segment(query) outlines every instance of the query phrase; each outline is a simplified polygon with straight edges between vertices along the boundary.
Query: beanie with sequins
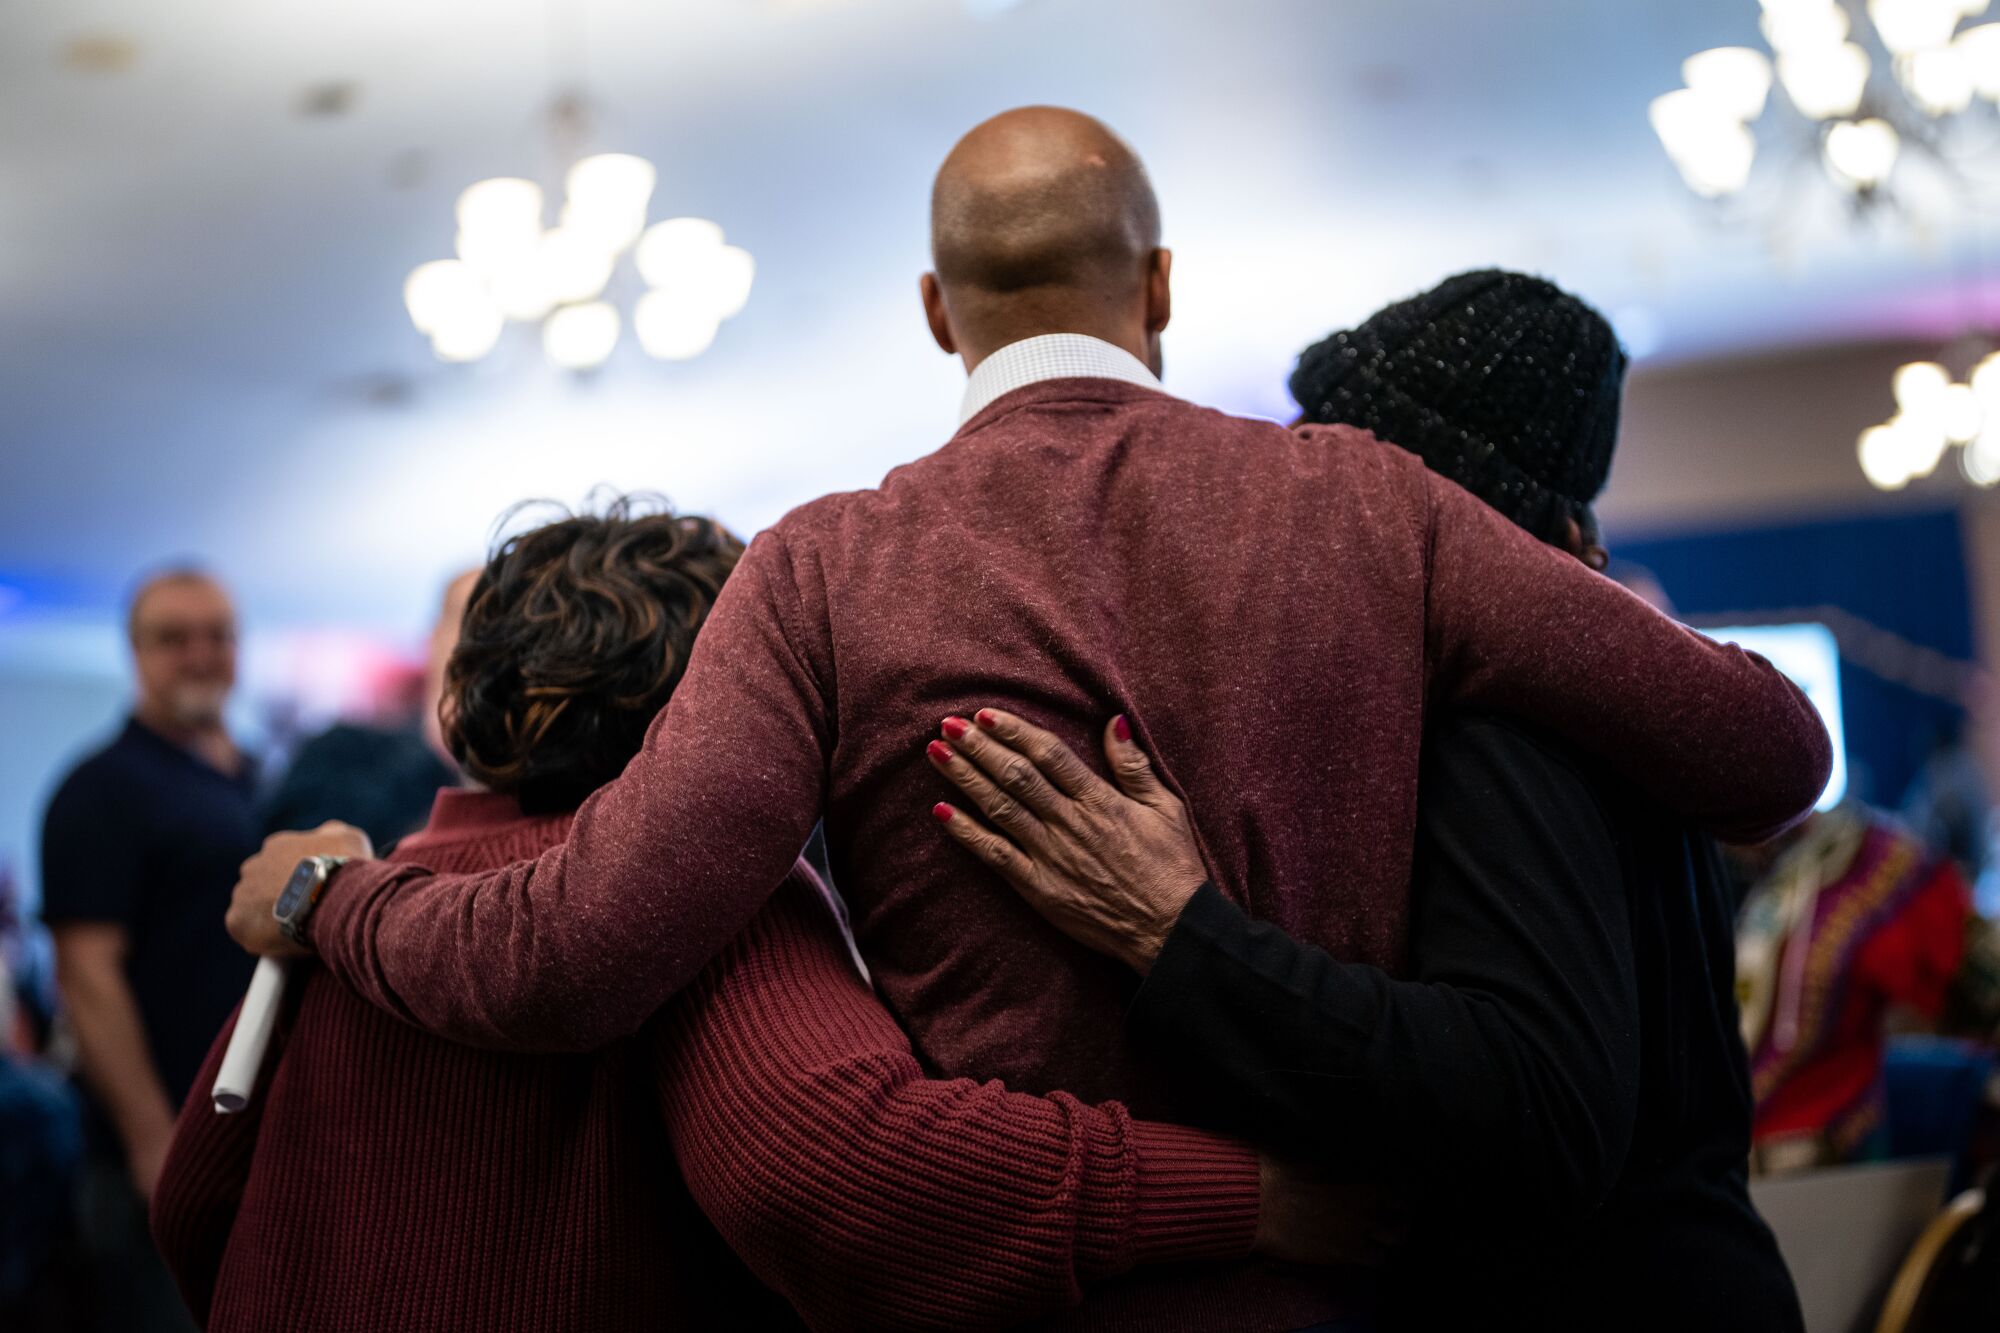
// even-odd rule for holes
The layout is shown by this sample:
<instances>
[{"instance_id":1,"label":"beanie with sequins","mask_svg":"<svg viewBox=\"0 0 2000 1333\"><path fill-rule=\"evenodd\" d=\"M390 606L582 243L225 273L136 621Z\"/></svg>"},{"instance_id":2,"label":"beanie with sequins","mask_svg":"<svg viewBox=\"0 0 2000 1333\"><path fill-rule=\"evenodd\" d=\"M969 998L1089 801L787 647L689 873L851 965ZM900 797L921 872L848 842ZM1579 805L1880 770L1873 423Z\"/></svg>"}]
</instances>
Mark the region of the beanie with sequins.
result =
<instances>
[{"instance_id":1,"label":"beanie with sequins","mask_svg":"<svg viewBox=\"0 0 2000 1333\"><path fill-rule=\"evenodd\" d=\"M1427 293L1387 307L1354 329L1338 332L1303 352L1288 385L1308 422L1355 425L1421 456L1431 469L1453 480L1544 541L1563 543L1572 519L1593 540L1596 528L1589 507L1607 480L1617 433L1627 358L1608 322L1590 306L1542 279L1489 269L1455 276Z\"/></svg>"}]
</instances>

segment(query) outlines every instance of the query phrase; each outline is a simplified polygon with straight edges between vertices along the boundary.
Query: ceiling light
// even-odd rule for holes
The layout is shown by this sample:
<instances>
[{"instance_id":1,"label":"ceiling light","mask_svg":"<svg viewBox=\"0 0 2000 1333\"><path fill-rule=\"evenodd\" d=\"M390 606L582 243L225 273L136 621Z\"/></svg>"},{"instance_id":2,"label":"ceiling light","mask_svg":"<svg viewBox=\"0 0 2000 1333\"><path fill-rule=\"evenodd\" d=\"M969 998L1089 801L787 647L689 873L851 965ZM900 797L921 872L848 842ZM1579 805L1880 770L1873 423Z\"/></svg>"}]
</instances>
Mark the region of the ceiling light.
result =
<instances>
[{"instance_id":1,"label":"ceiling light","mask_svg":"<svg viewBox=\"0 0 2000 1333\"><path fill-rule=\"evenodd\" d=\"M1977 487L1989 488L2000 482L2000 429L1983 433L1961 452L1960 463L1962 474Z\"/></svg>"},{"instance_id":2,"label":"ceiling light","mask_svg":"<svg viewBox=\"0 0 2000 1333\"><path fill-rule=\"evenodd\" d=\"M1885 47L1895 55L1909 55L1935 48L1949 42L1964 12L1958 0L1869 0L1868 13Z\"/></svg>"},{"instance_id":3,"label":"ceiling light","mask_svg":"<svg viewBox=\"0 0 2000 1333\"><path fill-rule=\"evenodd\" d=\"M586 370L601 366L615 348L620 332L620 320L616 308L603 301L563 306L554 311L542 326L544 352L554 364L567 369Z\"/></svg>"},{"instance_id":4,"label":"ceiling light","mask_svg":"<svg viewBox=\"0 0 2000 1333\"><path fill-rule=\"evenodd\" d=\"M1976 92L1972 62L1964 49L1955 44L1918 52L1898 62L1897 71L1901 81L1913 100L1933 118L1963 112L1971 103Z\"/></svg>"},{"instance_id":5,"label":"ceiling light","mask_svg":"<svg viewBox=\"0 0 2000 1333\"><path fill-rule=\"evenodd\" d=\"M720 320L714 313L680 297L672 290L652 290L641 297L634 311L634 331L643 349L651 356L665 360L686 360L700 355L710 347L718 333Z\"/></svg>"},{"instance_id":6,"label":"ceiling light","mask_svg":"<svg viewBox=\"0 0 2000 1333\"><path fill-rule=\"evenodd\" d=\"M568 227L558 227L543 235L535 258L539 280L558 303L577 303L595 300L609 283L615 261L592 237Z\"/></svg>"},{"instance_id":7,"label":"ceiling light","mask_svg":"<svg viewBox=\"0 0 2000 1333\"><path fill-rule=\"evenodd\" d=\"M717 223L702 218L680 217L654 224L641 236L635 252L635 261L642 277L652 286L667 286L686 282L706 266L714 253L723 247L725 233Z\"/></svg>"},{"instance_id":8,"label":"ceiling light","mask_svg":"<svg viewBox=\"0 0 2000 1333\"><path fill-rule=\"evenodd\" d=\"M1855 43L1847 42L1805 50L1780 52L1777 64L1779 78L1795 107L1809 119L1824 120L1850 116L1858 109L1867 85L1871 64L1867 51Z\"/></svg>"},{"instance_id":9,"label":"ceiling light","mask_svg":"<svg viewBox=\"0 0 2000 1333\"><path fill-rule=\"evenodd\" d=\"M488 237L521 238L538 234L542 224L543 200L541 188L531 181L518 178L494 178L475 183L460 194L455 208L460 233L484 240Z\"/></svg>"},{"instance_id":10,"label":"ceiling light","mask_svg":"<svg viewBox=\"0 0 2000 1333\"><path fill-rule=\"evenodd\" d=\"M1935 410L1935 418L1944 438L1951 443L1962 445L1969 443L1981 434L1985 415L1981 401L1969 385L1953 384L1948 386L1938 400Z\"/></svg>"},{"instance_id":11,"label":"ceiling light","mask_svg":"<svg viewBox=\"0 0 2000 1333\"><path fill-rule=\"evenodd\" d=\"M1740 191L1746 183L1755 157L1755 140L1746 127L1713 97L1693 89L1682 89L1653 100L1650 119L1665 148L1691 189L1705 197L1716 197Z\"/></svg>"},{"instance_id":12,"label":"ceiling light","mask_svg":"<svg viewBox=\"0 0 2000 1333\"><path fill-rule=\"evenodd\" d=\"M653 165L631 154L608 153L582 158L565 175L565 197L556 226L543 231L543 192L532 180L496 177L469 186L457 199L457 259L422 265L406 281L405 298L414 326L431 337L438 355L450 361L474 360L493 350L505 321L542 322L545 352L557 365L588 370L608 358L621 333L619 312L601 301L624 251L638 243L636 263L647 283L667 294L646 304L647 316L634 315L635 330L650 353L670 360L696 356L713 342L719 322L743 311L754 283L755 263L748 251L725 243L722 227L706 219L676 218L647 229L644 220L658 177Z\"/></svg>"},{"instance_id":13,"label":"ceiling light","mask_svg":"<svg viewBox=\"0 0 2000 1333\"><path fill-rule=\"evenodd\" d=\"M1898 407L1907 413L1927 411L1941 398L1951 383L1950 375L1941 364L1933 362L1913 362L1900 367L1893 376L1892 385Z\"/></svg>"},{"instance_id":14,"label":"ceiling light","mask_svg":"<svg viewBox=\"0 0 2000 1333\"><path fill-rule=\"evenodd\" d=\"M1990 100L2000 101L2000 23L1990 23L1969 28L1960 33L1954 45L1963 56L1978 94Z\"/></svg>"},{"instance_id":15,"label":"ceiling light","mask_svg":"<svg viewBox=\"0 0 2000 1333\"><path fill-rule=\"evenodd\" d=\"M421 332L432 333L457 312L477 305L483 294L483 288L477 274L457 260L439 260L418 266L405 281L404 297L413 325Z\"/></svg>"},{"instance_id":16,"label":"ceiling light","mask_svg":"<svg viewBox=\"0 0 2000 1333\"><path fill-rule=\"evenodd\" d=\"M1896 491L1909 483L1911 475L1906 463L1898 431L1889 425L1872 427L1861 435L1858 447L1860 464L1865 476L1879 490Z\"/></svg>"},{"instance_id":17,"label":"ceiling light","mask_svg":"<svg viewBox=\"0 0 2000 1333\"><path fill-rule=\"evenodd\" d=\"M1773 69L1770 61L1762 52L1746 47L1722 47L1699 53L1684 62L1683 73L1687 86L1739 121L1746 122L1757 119L1765 108L1773 80Z\"/></svg>"},{"instance_id":18,"label":"ceiling light","mask_svg":"<svg viewBox=\"0 0 2000 1333\"><path fill-rule=\"evenodd\" d=\"M1829 170L1844 184L1856 191L1873 190L1889 177L1900 151L1900 138L1892 125L1878 118L1857 122L1841 122L1830 127L1825 137L1824 156Z\"/></svg>"},{"instance_id":19,"label":"ceiling light","mask_svg":"<svg viewBox=\"0 0 2000 1333\"><path fill-rule=\"evenodd\" d=\"M476 298L449 311L431 331L433 351L439 359L449 362L467 362L477 360L489 354L497 343L504 326L504 317L482 290Z\"/></svg>"},{"instance_id":20,"label":"ceiling light","mask_svg":"<svg viewBox=\"0 0 2000 1333\"><path fill-rule=\"evenodd\" d=\"M1780 55L1835 46L1846 40L1851 30L1851 22L1846 12L1830 0L1787 0L1778 4L1766 4L1760 27L1770 47Z\"/></svg>"}]
</instances>

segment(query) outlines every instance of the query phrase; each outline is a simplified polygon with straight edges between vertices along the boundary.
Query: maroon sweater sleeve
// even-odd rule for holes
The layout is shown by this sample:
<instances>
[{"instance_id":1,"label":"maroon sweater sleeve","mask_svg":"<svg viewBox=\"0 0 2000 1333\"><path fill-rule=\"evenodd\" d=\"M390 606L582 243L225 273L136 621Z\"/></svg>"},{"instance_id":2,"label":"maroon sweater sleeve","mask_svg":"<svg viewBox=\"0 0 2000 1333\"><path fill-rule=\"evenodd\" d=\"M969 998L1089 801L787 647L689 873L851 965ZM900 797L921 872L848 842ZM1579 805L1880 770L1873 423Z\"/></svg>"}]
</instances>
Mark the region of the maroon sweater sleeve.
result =
<instances>
[{"instance_id":1,"label":"maroon sweater sleeve","mask_svg":"<svg viewBox=\"0 0 2000 1333\"><path fill-rule=\"evenodd\" d=\"M271 1070L276 1066L275 1049L282 1043L283 1033L274 1034L272 1051L259 1074L259 1085L244 1111L226 1115L215 1112L210 1094L238 1017L233 1013L212 1046L178 1117L172 1142L151 1202L149 1223L157 1246L197 1324L206 1327L224 1252L249 1177Z\"/></svg>"},{"instance_id":2,"label":"maroon sweater sleeve","mask_svg":"<svg viewBox=\"0 0 2000 1333\"><path fill-rule=\"evenodd\" d=\"M1663 805L1725 840L1754 841L1774 835L1807 815L1825 788L1833 758L1824 725L1803 693L1764 659L1732 645L1719 644L1674 622L1611 580L1531 537L1455 484L1426 471L1430 556L1427 654L1432 698L1538 723L1617 768Z\"/></svg>"},{"instance_id":3,"label":"maroon sweater sleeve","mask_svg":"<svg viewBox=\"0 0 2000 1333\"><path fill-rule=\"evenodd\" d=\"M692 652L686 676L625 772L582 804L567 841L532 861L477 875L432 875L417 866L370 862L345 867L330 882L311 926L315 948L332 971L370 1002L432 1032L475 1046L528 1051L590 1051L634 1032L723 948L785 878L819 815L830 743L825 623L806 627L781 536L767 531L754 542L726 584Z\"/></svg>"},{"instance_id":4,"label":"maroon sweater sleeve","mask_svg":"<svg viewBox=\"0 0 2000 1333\"><path fill-rule=\"evenodd\" d=\"M994 1327L1076 1305L1084 1282L1142 1264L1242 1257L1251 1249L1259 1207L1257 1159L1245 1145L1194 1130L1135 1120L1117 1102L1090 1107L1060 1092L1045 1098L1010 1092L998 1082L927 1079L903 1033L852 965L814 884L801 871L665 1014L657 1030L658 1088L681 1170L698 1203L750 1267L819 1330Z\"/></svg>"}]
</instances>

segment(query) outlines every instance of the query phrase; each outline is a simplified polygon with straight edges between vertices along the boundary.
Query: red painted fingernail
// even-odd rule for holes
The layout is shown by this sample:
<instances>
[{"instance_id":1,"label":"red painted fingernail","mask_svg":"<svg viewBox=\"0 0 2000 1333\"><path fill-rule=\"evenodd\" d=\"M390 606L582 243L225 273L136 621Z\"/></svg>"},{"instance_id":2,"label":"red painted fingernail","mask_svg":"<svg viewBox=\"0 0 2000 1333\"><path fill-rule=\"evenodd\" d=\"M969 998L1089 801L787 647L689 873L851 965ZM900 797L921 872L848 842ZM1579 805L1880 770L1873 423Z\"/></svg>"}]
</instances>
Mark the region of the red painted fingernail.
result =
<instances>
[{"instance_id":1,"label":"red painted fingernail","mask_svg":"<svg viewBox=\"0 0 2000 1333\"><path fill-rule=\"evenodd\" d=\"M955 754L950 747L939 741L931 741L927 747L927 752L934 761L941 763L948 763L953 760Z\"/></svg>"},{"instance_id":2,"label":"red painted fingernail","mask_svg":"<svg viewBox=\"0 0 2000 1333\"><path fill-rule=\"evenodd\" d=\"M1120 741L1127 742L1131 741L1131 730L1129 722L1125 715L1120 714L1114 720L1113 726L1115 735Z\"/></svg>"},{"instance_id":3,"label":"red painted fingernail","mask_svg":"<svg viewBox=\"0 0 2000 1333\"><path fill-rule=\"evenodd\" d=\"M941 823L949 823L952 819L955 812L948 804L940 803L933 806L931 814Z\"/></svg>"},{"instance_id":4,"label":"red painted fingernail","mask_svg":"<svg viewBox=\"0 0 2000 1333\"><path fill-rule=\"evenodd\" d=\"M942 724L942 729L946 736L954 740L962 738L969 729L970 724L961 718L953 717L947 717Z\"/></svg>"},{"instance_id":5,"label":"red painted fingernail","mask_svg":"<svg viewBox=\"0 0 2000 1333\"><path fill-rule=\"evenodd\" d=\"M982 709L974 716L981 727L990 730L996 729L998 722L997 716L989 709Z\"/></svg>"}]
</instances>

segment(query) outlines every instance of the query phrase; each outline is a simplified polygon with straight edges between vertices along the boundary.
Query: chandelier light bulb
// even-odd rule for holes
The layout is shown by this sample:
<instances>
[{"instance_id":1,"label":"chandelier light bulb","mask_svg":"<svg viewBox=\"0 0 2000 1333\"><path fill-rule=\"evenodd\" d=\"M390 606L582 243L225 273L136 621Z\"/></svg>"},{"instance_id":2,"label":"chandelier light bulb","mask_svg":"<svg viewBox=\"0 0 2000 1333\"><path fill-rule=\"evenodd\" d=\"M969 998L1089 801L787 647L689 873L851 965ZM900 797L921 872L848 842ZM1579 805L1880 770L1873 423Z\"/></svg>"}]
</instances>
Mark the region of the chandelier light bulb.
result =
<instances>
[{"instance_id":1,"label":"chandelier light bulb","mask_svg":"<svg viewBox=\"0 0 2000 1333\"><path fill-rule=\"evenodd\" d=\"M1901 465L1910 480L1925 478L1934 472L1950 444L1949 436L1934 422L1922 422L1899 416L1888 423L1895 439Z\"/></svg>"},{"instance_id":2,"label":"chandelier light bulb","mask_svg":"<svg viewBox=\"0 0 2000 1333\"><path fill-rule=\"evenodd\" d=\"M1888 491L1901 490L1912 478L1905 462L1897 429L1886 424L1865 430L1859 438L1858 452L1861 468L1868 481L1879 490Z\"/></svg>"},{"instance_id":3,"label":"chandelier light bulb","mask_svg":"<svg viewBox=\"0 0 2000 1333\"><path fill-rule=\"evenodd\" d=\"M583 238L614 260L633 244L645 227L645 210L599 204L586 204L573 201L565 204L560 217L560 228Z\"/></svg>"},{"instance_id":4,"label":"chandelier light bulb","mask_svg":"<svg viewBox=\"0 0 2000 1333\"><path fill-rule=\"evenodd\" d=\"M699 356L711 346L719 330L719 316L671 290L651 290L641 297L634 311L634 330L642 347L649 355L662 360L686 360Z\"/></svg>"},{"instance_id":5,"label":"chandelier light bulb","mask_svg":"<svg viewBox=\"0 0 2000 1333\"><path fill-rule=\"evenodd\" d=\"M635 213L643 219L657 180L657 172L650 162L631 154L607 153L583 158L572 167L566 178L567 203L585 211L622 215Z\"/></svg>"},{"instance_id":6,"label":"chandelier light bulb","mask_svg":"<svg viewBox=\"0 0 2000 1333\"><path fill-rule=\"evenodd\" d=\"M1746 185L1755 155L1755 139L1748 129L1712 96L1689 87L1655 98L1650 107L1650 119L1663 145L1690 188L1703 197L1713 198L1739 191Z\"/></svg>"},{"instance_id":7,"label":"chandelier light bulb","mask_svg":"<svg viewBox=\"0 0 2000 1333\"><path fill-rule=\"evenodd\" d=\"M1846 42L1807 50L1781 52L1777 65L1779 78L1795 107L1804 115L1813 120L1837 119L1853 115L1860 105L1872 65L1867 51L1855 43Z\"/></svg>"},{"instance_id":8,"label":"chandelier light bulb","mask_svg":"<svg viewBox=\"0 0 2000 1333\"><path fill-rule=\"evenodd\" d=\"M1825 137L1824 156L1828 168L1841 183L1858 192L1871 190L1882 184L1892 172L1900 152L1900 137L1888 122L1877 118L1858 122L1841 122L1830 127Z\"/></svg>"},{"instance_id":9,"label":"chandelier light bulb","mask_svg":"<svg viewBox=\"0 0 2000 1333\"><path fill-rule=\"evenodd\" d=\"M1992 417L1996 425L2000 425L2000 351L1987 356L1975 367L1969 378L1969 386L1985 411Z\"/></svg>"},{"instance_id":10,"label":"chandelier light bulb","mask_svg":"<svg viewBox=\"0 0 2000 1333\"><path fill-rule=\"evenodd\" d=\"M575 370L595 369L606 361L617 344L620 332L620 319L616 308L605 302L561 306L555 310L543 325L543 348L549 360L560 367Z\"/></svg>"},{"instance_id":11,"label":"chandelier light bulb","mask_svg":"<svg viewBox=\"0 0 2000 1333\"><path fill-rule=\"evenodd\" d=\"M1894 373L1892 384L1895 399L1901 412L1906 415L1926 415L1936 411L1952 382L1948 373L1942 365L1935 362L1914 362L1903 365Z\"/></svg>"},{"instance_id":12,"label":"chandelier light bulb","mask_svg":"<svg viewBox=\"0 0 2000 1333\"><path fill-rule=\"evenodd\" d=\"M419 332L433 333L460 311L477 307L485 295L481 280L469 267L457 260L437 260L418 266L406 280L404 291L406 306L413 324Z\"/></svg>"},{"instance_id":13,"label":"chandelier light bulb","mask_svg":"<svg viewBox=\"0 0 2000 1333\"><path fill-rule=\"evenodd\" d=\"M510 232L493 230L469 231L461 229L455 240L455 248L460 260L487 282L492 283L509 271L531 261L542 234L536 231Z\"/></svg>"},{"instance_id":14,"label":"chandelier light bulb","mask_svg":"<svg viewBox=\"0 0 2000 1333\"><path fill-rule=\"evenodd\" d=\"M533 261L538 271L537 279L557 303L572 304L594 301L608 286L615 260L590 236L567 227L558 227L544 234Z\"/></svg>"},{"instance_id":15,"label":"chandelier light bulb","mask_svg":"<svg viewBox=\"0 0 2000 1333\"><path fill-rule=\"evenodd\" d=\"M1960 452L1960 469L1968 481L1981 488L1990 488L2000 482L2000 428L1984 432Z\"/></svg>"},{"instance_id":16,"label":"chandelier light bulb","mask_svg":"<svg viewBox=\"0 0 2000 1333\"><path fill-rule=\"evenodd\" d=\"M739 314L746 305L754 283L755 263L750 253L738 247L725 245L714 253L709 274L708 294L712 309L719 318L727 319Z\"/></svg>"},{"instance_id":17,"label":"chandelier light bulb","mask_svg":"<svg viewBox=\"0 0 2000 1333\"><path fill-rule=\"evenodd\" d=\"M1969 385L1953 384L1947 387L1937 401L1935 415L1944 435L1951 443L1961 445L1968 444L1982 433L1986 413L1980 399Z\"/></svg>"},{"instance_id":18,"label":"chandelier light bulb","mask_svg":"<svg viewBox=\"0 0 2000 1333\"><path fill-rule=\"evenodd\" d=\"M497 343L504 327L504 317L482 290L478 298L454 309L431 330L433 352L440 360L457 363L476 361L489 354Z\"/></svg>"},{"instance_id":19,"label":"chandelier light bulb","mask_svg":"<svg viewBox=\"0 0 2000 1333\"><path fill-rule=\"evenodd\" d=\"M1971 61L1963 47L1953 44L1919 52L1897 62L1897 75L1911 98L1930 115L1935 117L1955 114L1965 110L1972 102L1975 92L1975 81Z\"/></svg>"},{"instance_id":20,"label":"chandelier light bulb","mask_svg":"<svg viewBox=\"0 0 2000 1333\"><path fill-rule=\"evenodd\" d=\"M1746 47L1722 47L1698 53L1684 62L1683 71L1686 85L1741 122L1757 120L1765 108L1774 78L1772 64L1762 52Z\"/></svg>"},{"instance_id":21,"label":"chandelier light bulb","mask_svg":"<svg viewBox=\"0 0 2000 1333\"><path fill-rule=\"evenodd\" d=\"M1960 0L1869 0L1867 12L1885 47L1895 55L1905 56L1933 49L1949 43L1964 12Z\"/></svg>"},{"instance_id":22,"label":"chandelier light bulb","mask_svg":"<svg viewBox=\"0 0 2000 1333\"><path fill-rule=\"evenodd\" d=\"M1977 93L1988 100L2000 101L2000 23L1988 23L1969 28L1960 33L1953 46L1963 58Z\"/></svg>"},{"instance_id":23,"label":"chandelier light bulb","mask_svg":"<svg viewBox=\"0 0 2000 1333\"><path fill-rule=\"evenodd\" d=\"M462 192L457 200L456 213L460 232L479 241L531 238L540 232L543 207L542 190L534 182L519 178L494 178L475 183Z\"/></svg>"},{"instance_id":24,"label":"chandelier light bulb","mask_svg":"<svg viewBox=\"0 0 2000 1333\"><path fill-rule=\"evenodd\" d=\"M683 286L701 274L724 245L724 230L714 222L702 218L682 217L666 220L646 229L636 248L635 260L641 276L651 287Z\"/></svg>"},{"instance_id":25,"label":"chandelier light bulb","mask_svg":"<svg viewBox=\"0 0 2000 1333\"><path fill-rule=\"evenodd\" d=\"M558 302L550 284L550 275L538 247L520 257L519 261L503 269L488 280L488 287L493 299L507 319L520 322L536 322L546 317Z\"/></svg>"},{"instance_id":26,"label":"chandelier light bulb","mask_svg":"<svg viewBox=\"0 0 2000 1333\"><path fill-rule=\"evenodd\" d=\"M1847 13L1831 0L1778 0L1765 3L1761 29L1773 51L1783 55L1821 50L1839 45L1850 36L1851 21Z\"/></svg>"}]
</instances>

